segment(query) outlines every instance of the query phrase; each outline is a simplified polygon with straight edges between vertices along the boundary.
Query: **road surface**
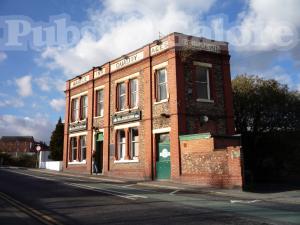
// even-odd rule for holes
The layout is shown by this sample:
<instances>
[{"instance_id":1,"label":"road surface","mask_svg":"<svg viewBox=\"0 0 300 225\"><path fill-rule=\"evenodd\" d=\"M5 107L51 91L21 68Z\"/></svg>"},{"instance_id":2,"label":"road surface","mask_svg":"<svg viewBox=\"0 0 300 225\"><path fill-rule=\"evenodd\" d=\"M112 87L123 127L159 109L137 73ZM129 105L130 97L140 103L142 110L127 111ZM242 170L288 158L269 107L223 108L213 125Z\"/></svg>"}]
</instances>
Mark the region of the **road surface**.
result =
<instances>
[{"instance_id":1,"label":"road surface","mask_svg":"<svg viewBox=\"0 0 300 225\"><path fill-rule=\"evenodd\" d=\"M218 195L208 194L174 188L147 187L132 183L113 182L109 180L93 179L89 177L80 177L52 174L17 168L0 168L0 225L21 224L75 225L104 224L126 224L135 225L160 224L164 225L179 224L203 224L207 225L222 224L264 225L269 224L300 224L300 204L278 203L264 200L236 198Z\"/></svg>"}]
</instances>

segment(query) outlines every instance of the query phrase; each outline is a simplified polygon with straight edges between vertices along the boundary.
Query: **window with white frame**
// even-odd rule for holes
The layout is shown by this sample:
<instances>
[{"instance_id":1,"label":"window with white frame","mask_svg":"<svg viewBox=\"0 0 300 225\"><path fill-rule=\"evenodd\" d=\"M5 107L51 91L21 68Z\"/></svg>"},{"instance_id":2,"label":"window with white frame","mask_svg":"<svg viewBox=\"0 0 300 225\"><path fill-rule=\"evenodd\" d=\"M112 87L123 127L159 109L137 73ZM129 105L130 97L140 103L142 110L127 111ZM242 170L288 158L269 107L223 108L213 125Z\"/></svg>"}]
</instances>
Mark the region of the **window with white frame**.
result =
<instances>
[{"instance_id":1,"label":"window with white frame","mask_svg":"<svg viewBox=\"0 0 300 225\"><path fill-rule=\"evenodd\" d=\"M130 131L130 155L131 159L134 159L138 157L139 155L139 135L138 128L131 128Z\"/></svg>"},{"instance_id":2,"label":"window with white frame","mask_svg":"<svg viewBox=\"0 0 300 225\"><path fill-rule=\"evenodd\" d=\"M126 140L125 131L123 130L118 130L118 156L119 160L121 160L125 159L126 147Z\"/></svg>"},{"instance_id":3,"label":"window with white frame","mask_svg":"<svg viewBox=\"0 0 300 225\"><path fill-rule=\"evenodd\" d=\"M117 86L118 102L118 110L120 111L125 109L126 95L126 89L125 82L121 82L123 83L119 83Z\"/></svg>"},{"instance_id":4,"label":"window with white frame","mask_svg":"<svg viewBox=\"0 0 300 225\"><path fill-rule=\"evenodd\" d=\"M210 100L210 96L209 77L209 68L201 66L196 66L195 71L195 81L196 95L198 99L205 99Z\"/></svg>"},{"instance_id":5,"label":"window with white frame","mask_svg":"<svg viewBox=\"0 0 300 225\"><path fill-rule=\"evenodd\" d=\"M156 75L157 93L157 101L161 101L166 99L168 98L167 85L167 72L165 68L163 68L156 71Z\"/></svg>"},{"instance_id":6,"label":"window with white frame","mask_svg":"<svg viewBox=\"0 0 300 225\"><path fill-rule=\"evenodd\" d=\"M71 137L71 161L76 161L77 157L77 138L75 137Z\"/></svg>"},{"instance_id":7,"label":"window with white frame","mask_svg":"<svg viewBox=\"0 0 300 225\"><path fill-rule=\"evenodd\" d=\"M78 98L74 98L76 99L72 99L72 112L71 119L72 117L72 122L79 120L79 102Z\"/></svg>"},{"instance_id":8,"label":"window with white frame","mask_svg":"<svg viewBox=\"0 0 300 225\"><path fill-rule=\"evenodd\" d=\"M81 96L81 119L85 119L87 118L88 110L88 99L87 95L83 95L85 96Z\"/></svg>"},{"instance_id":9,"label":"window with white frame","mask_svg":"<svg viewBox=\"0 0 300 225\"><path fill-rule=\"evenodd\" d=\"M130 108L133 108L138 106L138 80L136 79L131 79L129 84L130 86Z\"/></svg>"},{"instance_id":10,"label":"window with white frame","mask_svg":"<svg viewBox=\"0 0 300 225\"><path fill-rule=\"evenodd\" d=\"M86 136L80 136L80 154L81 158L80 156L81 161L85 161L86 159Z\"/></svg>"},{"instance_id":11,"label":"window with white frame","mask_svg":"<svg viewBox=\"0 0 300 225\"><path fill-rule=\"evenodd\" d=\"M96 110L97 108L96 115L97 116L103 116L104 114L104 91L105 90L101 89L96 92L97 99L97 103Z\"/></svg>"}]
</instances>

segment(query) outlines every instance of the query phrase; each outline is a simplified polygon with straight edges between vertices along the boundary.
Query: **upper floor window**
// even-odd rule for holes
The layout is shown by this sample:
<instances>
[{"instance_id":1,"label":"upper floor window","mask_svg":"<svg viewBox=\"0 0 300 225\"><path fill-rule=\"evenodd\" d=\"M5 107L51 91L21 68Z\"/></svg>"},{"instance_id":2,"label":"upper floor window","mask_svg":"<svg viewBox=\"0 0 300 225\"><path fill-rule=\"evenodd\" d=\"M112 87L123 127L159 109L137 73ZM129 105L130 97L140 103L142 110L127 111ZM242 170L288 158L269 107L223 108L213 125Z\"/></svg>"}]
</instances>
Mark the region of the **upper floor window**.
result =
<instances>
[{"instance_id":1,"label":"upper floor window","mask_svg":"<svg viewBox=\"0 0 300 225\"><path fill-rule=\"evenodd\" d=\"M85 119L87 118L88 110L88 99L87 95L83 95L85 96L81 96L81 119Z\"/></svg>"},{"instance_id":2,"label":"upper floor window","mask_svg":"<svg viewBox=\"0 0 300 225\"><path fill-rule=\"evenodd\" d=\"M97 109L96 113L96 116L103 116L104 114L104 91L102 88L100 91L99 89L96 93L97 102L96 111Z\"/></svg>"},{"instance_id":3,"label":"upper floor window","mask_svg":"<svg viewBox=\"0 0 300 225\"><path fill-rule=\"evenodd\" d=\"M168 95L167 88L167 72L165 68L164 68L156 71L156 76L157 94L157 101L161 101L167 99Z\"/></svg>"},{"instance_id":4,"label":"upper floor window","mask_svg":"<svg viewBox=\"0 0 300 225\"><path fill-rule=\"evenodd\" d=\"M206 67L196 66L195 71L195 87L196 95L198 99L205 99L210 100L210 90L209 72L209 68Z\"/></svg>"},{"instance_id":5,"label":"upper floor window","mask_svg":"<svg viewBox=\"0 0 300 225\"><path fill-rule=\"evenodd\" d=\"M126 91L125 82L124 82L117 84L117 92L118 100L117 98L118 103L118 107L117 107L119 111L120 111L125 109L126 97Z\"/></svg>"},{"instance_id":6,"label":"upper floor window","mask_svg":"<svg viewBox=\"0 0 300 225\"><path fill-rule=\"evenodd\" d=\"M133 108L138 106L138 83L137 79L131 79L129 82L130 88L130 108Z\"/></svg>"},{"instance_id":7,"label":"upper floor window","mask_svg":"<svg viewBox=\"0 0 300 225\"><path fill-rule=\"evenodd\" d=\"M80 154L81 158L80 156L81 161L87 160L86 159L86 136L80 136Z\"/></svg>"},{"instance_id":8,"label":"upper floor window","mask_svg":"<svg viewBox=\"0 0 300 225\"><path fill-rule=\"evenodd\" d=\"M71 108L72 106L72 113L71 118L72 122L75 121L79 120L79 102L78 98L74 98L76 99L72 99Z\"/></svg>"}]
</instances>

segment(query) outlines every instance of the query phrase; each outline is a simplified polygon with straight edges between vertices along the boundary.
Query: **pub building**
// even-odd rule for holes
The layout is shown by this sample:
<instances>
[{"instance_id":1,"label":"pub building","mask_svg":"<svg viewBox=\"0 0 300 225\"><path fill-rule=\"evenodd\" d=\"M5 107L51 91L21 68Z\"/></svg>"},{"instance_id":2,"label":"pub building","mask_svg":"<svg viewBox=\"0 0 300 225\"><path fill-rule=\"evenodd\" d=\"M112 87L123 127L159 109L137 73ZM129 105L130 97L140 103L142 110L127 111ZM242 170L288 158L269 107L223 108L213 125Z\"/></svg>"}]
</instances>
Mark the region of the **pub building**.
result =
<instances>
[{"instance_id":1,"label":"pub building","mask_svg":"<svg viewBox=\"0 0 300 225\"><path fill-rule=\"evenodd\" d=\"M236 187L242 186L239 139L234 136L233 109L228 43L210 40L203 38L185 35L180 33L172 33L136 50L88 71L66 82L66 104L64 140L63 171L93 174L93 152L100 174L107 176L144 180L152 180L161 179L187 183L194 183L211 186Z\"/></svg>"}]
</instances>

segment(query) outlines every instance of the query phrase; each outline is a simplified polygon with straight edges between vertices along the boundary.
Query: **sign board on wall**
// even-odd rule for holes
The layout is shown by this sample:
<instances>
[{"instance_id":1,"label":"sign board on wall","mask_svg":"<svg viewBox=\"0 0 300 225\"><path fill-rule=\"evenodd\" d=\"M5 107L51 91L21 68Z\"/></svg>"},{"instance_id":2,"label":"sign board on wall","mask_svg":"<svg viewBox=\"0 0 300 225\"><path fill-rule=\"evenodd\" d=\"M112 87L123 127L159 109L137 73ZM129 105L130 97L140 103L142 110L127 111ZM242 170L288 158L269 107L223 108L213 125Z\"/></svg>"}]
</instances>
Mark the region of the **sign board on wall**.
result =
<instances>
[{"instance_id":1,"label":"sign board on wall","mask_svg":"<svg viewBox=\"0 0 300 225\"><path fill-rule=\"evenodd\" d=\"M154 45L156 46L151 47L150 51L152 56L153 55L154 55L158 53L163 51L168 48L168 41L166 41L168 40L164 41L160 44Z\"/></svg>"},{"instance_id":2,"label":"sign board on wall","mask_svg":"<svg viewBox=\"0 0 300 225\"><path fill-rule=\"evenodd\" d=\"M87 119L85 120L76 122L69 124L69 130L70 134L71 132L75 132L83 130L86 130L87 128Z\"/></svg>"},{"instance_id":3,"label":"sign board on wall","mask_svg":"<svg viewBox=\"0 0 300 225\"><path fill-rule=\"evenodd\" d=\"M135 110L133 111L120 114L115 114L112 119L113 124L117 124L129 122L137 121L141 119L141 111L139 110Z\"/></svg>"},{"instance_id":4,"label":"sign board on wall","mask_svg":"<svg viewBox=\"0 0 300 225\"><path fill-rule=\"evenodd\" d=\"M97 78L103 76L106 72L105 68L102 68L94 72L94 78Z\"/></svg>"},{"instance_id":5,"label":"sign board on wall","mask_svg":"<svg viewBox=\"0 0 300 225\"><path fill-rule=\"evenodd\" d=\"M192 38L190 39L186 37L180 37L178 46L182 46L187 47L194 49L206 51L211 52L220 53L221 51L221 49L220 45L217 44L208 40L202 40L198 38Z\"/></svg>"},{"instance_id":6,"label":"sign board on wall","mask_svg":"<svg viewBox=\"0 0 300 225\"><path fill-rule=\"evenodd\" d=\"M72 81L71 82L70 87L73 88L89 81L89 75L85 75L87 76L82 76L77 78L76 80Z\"/></svg>"},{"instance_id":7,"label":"sign board on wall","mask_svg":"<svg viewBox=\"0 0 300 225\"><path fill-rule=\"evenodd\" d=\"M114 71L122 68L139 61L143 59L144 58L144 54L142 50L141 52L139 52L133 55L127 57L120 60L115 63L111 64L111 71Z\"/></svg>"}]
</instances>

